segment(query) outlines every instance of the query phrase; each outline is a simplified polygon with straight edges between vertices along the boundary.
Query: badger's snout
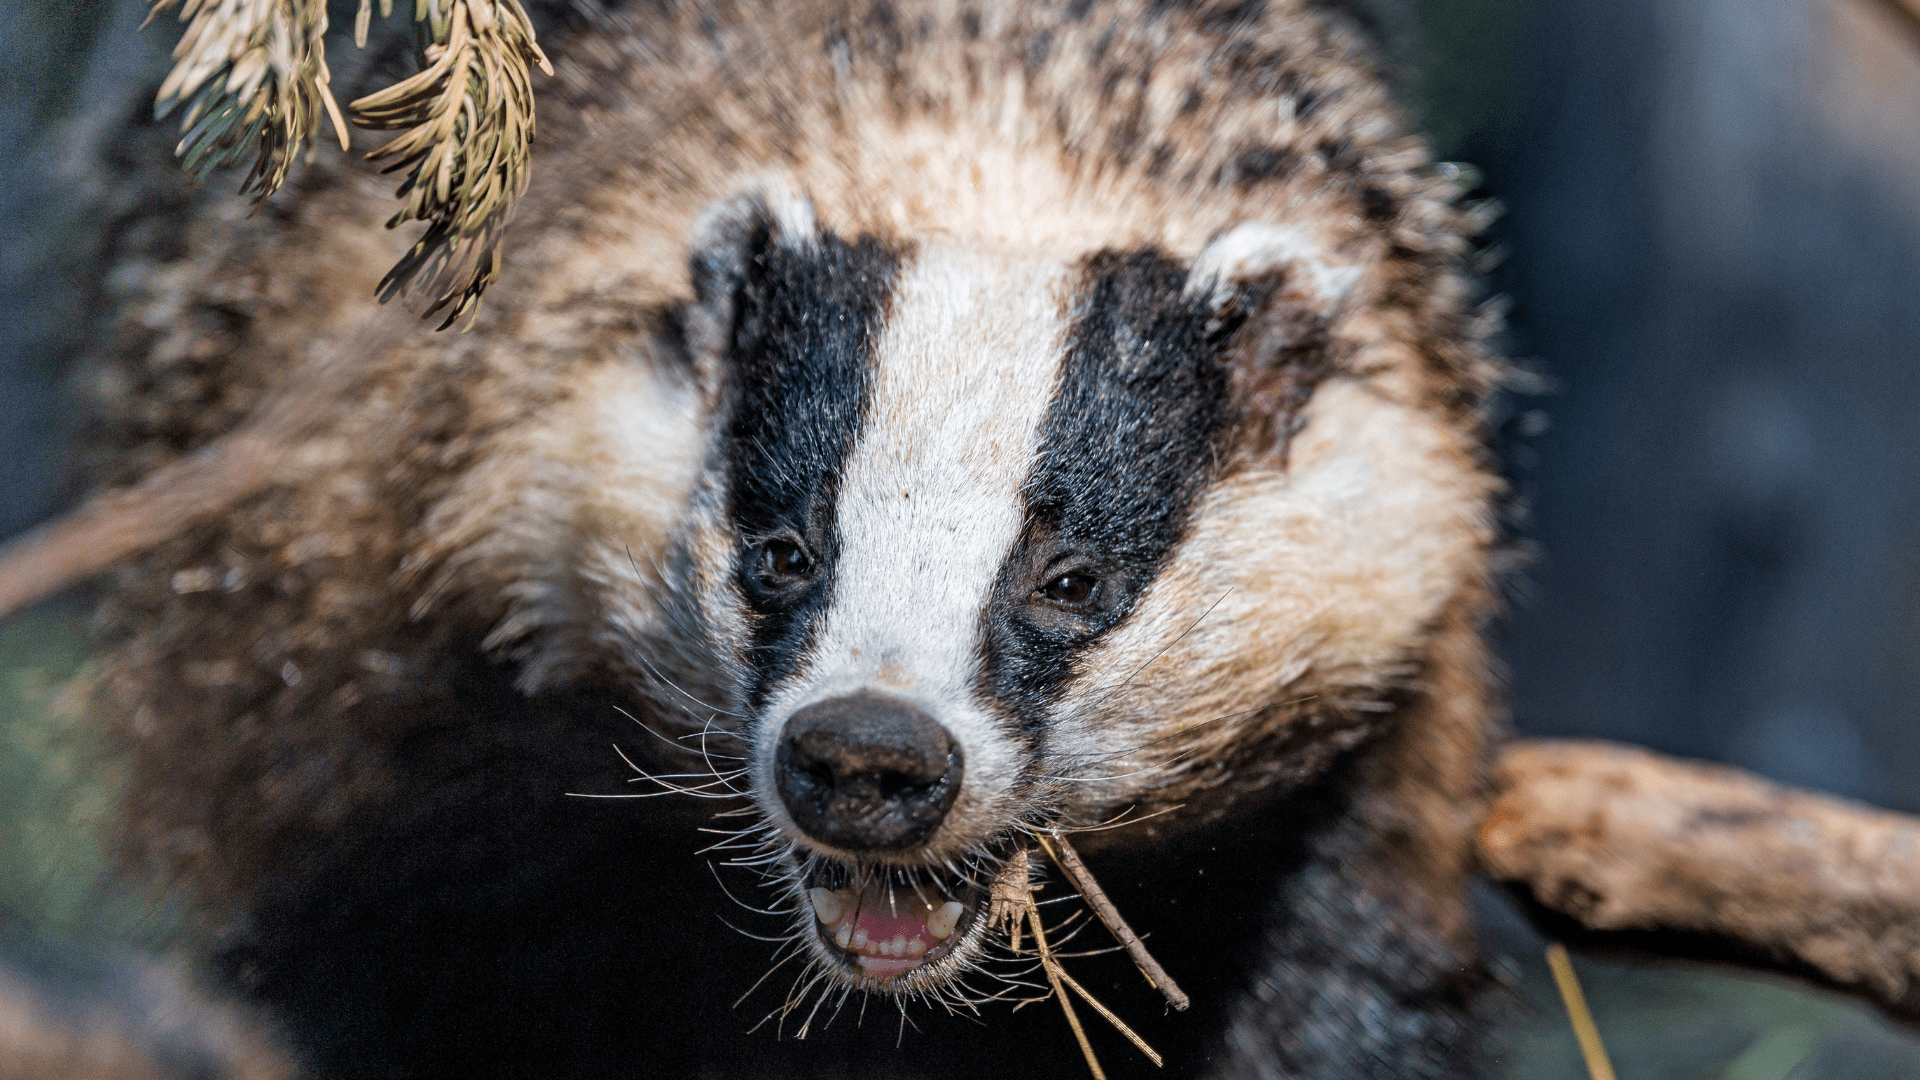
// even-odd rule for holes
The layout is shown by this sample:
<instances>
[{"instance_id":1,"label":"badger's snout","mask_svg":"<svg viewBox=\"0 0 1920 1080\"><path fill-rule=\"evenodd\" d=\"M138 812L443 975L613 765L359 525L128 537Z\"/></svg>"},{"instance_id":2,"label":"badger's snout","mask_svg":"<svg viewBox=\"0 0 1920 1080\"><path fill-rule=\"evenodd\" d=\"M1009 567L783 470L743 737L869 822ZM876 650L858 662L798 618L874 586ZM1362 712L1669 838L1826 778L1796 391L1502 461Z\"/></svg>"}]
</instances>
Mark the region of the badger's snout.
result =
<instances>
[{"instance_id":1,"label":"badger's snout","mask_svg":"<svg viewBox=\"0 0 1920 1080\"><path fill-rule=\"evenodd\" d=\"M913 704L897 699L862 693L828 699L797 711L787 721L776 751L775 782L781 799L796 825L811 838L847 851L898 851L916 845L931 835L952 807L962 782L963 756L959 746L945 728Z\"/></svg>"}]
</instances>

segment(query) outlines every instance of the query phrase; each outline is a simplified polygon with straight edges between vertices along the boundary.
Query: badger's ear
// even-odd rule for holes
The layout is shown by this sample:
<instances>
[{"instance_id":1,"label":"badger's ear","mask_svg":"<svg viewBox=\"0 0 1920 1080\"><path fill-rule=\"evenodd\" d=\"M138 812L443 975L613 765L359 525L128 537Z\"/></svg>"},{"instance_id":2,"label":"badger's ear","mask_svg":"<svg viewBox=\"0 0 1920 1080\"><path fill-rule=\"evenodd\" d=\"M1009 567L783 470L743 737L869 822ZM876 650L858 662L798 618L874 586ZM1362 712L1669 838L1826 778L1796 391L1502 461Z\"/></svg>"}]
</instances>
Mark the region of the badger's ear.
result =
<instances>
[{"instance_id":1,"label":"badger's ear","mask_svg":"<svg viewBox=\"0 0 1920 1080\"><path fill-rule=\"evenodd\" d=\"M1244 450L1256 458L1285 462L1287 447L1315 390L1342 362L1332 329L1364 272L1362 267L1341 260L1309 233L1296 226L1248 222L1214 238L1190 264L1187 293L1209 303L1223 332L1229 332L1234 405L1243 419L1239 434Z\"/></svg>"},{"instance_id":2,"label":"badger's ear","mask_svg":"<svg viewBox=\"0 0 1920 1080\"><path fill-rule=\"evenodd\" d=\"M1270 294L1276 286L1293 302L1330 314L1343 304L1362 274L1361 268L1337 258L1326 245L1298 226L1247 221L1214 238L1192 261L1188 278L1188 292L1206 295L1218 309L1237 304L1250 289Z\"/></svg>"},{"instance_id":3,"label":"badger's ear","mask_svg":"<svg viewBox=\"0 0 1920 1080\"><path fill-rule=\"evenodd\" d=\"M696 220L689 240L689 270L695 298L684 310L681 328L704 390L711 392L718 387L721 365L730 350L743 303L757 277L765 268L767 253L777 245L798 251L818 244L819 230L812 201L788 187L771 184L758 186L719 203Z\"/></svg>"}]
</instances>

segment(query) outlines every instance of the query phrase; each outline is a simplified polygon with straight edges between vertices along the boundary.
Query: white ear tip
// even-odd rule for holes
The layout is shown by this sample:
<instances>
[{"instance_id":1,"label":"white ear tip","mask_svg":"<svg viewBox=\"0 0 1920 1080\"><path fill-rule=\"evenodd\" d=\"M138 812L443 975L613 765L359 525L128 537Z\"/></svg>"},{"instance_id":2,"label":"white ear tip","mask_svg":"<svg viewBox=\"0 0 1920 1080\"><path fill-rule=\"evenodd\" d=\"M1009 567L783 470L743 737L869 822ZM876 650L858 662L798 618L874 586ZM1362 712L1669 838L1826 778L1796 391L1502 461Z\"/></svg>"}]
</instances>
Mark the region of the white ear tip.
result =
<instances>
[{"instance_id":1,"label":"white ear tip","mask_svg":"<svg viewBox=\"0 0 1920 1080\"><path fill-rule=\"evenodd\" d=\"M811 199L788 182L768 182L762 190L762 196L783 242L794 247L810 246L816 241L819 231L815 207Z\"/></svg>"},{"instance_id":2,"label":"white ear tip","mask_svg":"<svg viewBox=\"0 0 1920 1080\"><path fill-rule=\"evenodd\" d=\"M1327 247L1301 227L1260 222L1244 222L1213 240L1194 260L1189 274L1189 294L1211 294L1216 301L1223 299L1233 283L1285 268L1294 270L1299 280L1328 304L1338 303L1359 280L1363 268L1338 262Z\"/></svg>"},{"instance_id":3,"label":"white ear tip","mask_svg":"<svg viewBox=\"0 0 1920 1080\"><path fill-rule=\"evenodd\" d=\"M742 224L760 220L772 226L775 242L793 249L808 248L816 242L819 230L815 208L812 199L789 181L776 178L755 182L701 214L693 223L690 232L693 247L698 248L725 242Z\"/></svg>"}]
</instances>

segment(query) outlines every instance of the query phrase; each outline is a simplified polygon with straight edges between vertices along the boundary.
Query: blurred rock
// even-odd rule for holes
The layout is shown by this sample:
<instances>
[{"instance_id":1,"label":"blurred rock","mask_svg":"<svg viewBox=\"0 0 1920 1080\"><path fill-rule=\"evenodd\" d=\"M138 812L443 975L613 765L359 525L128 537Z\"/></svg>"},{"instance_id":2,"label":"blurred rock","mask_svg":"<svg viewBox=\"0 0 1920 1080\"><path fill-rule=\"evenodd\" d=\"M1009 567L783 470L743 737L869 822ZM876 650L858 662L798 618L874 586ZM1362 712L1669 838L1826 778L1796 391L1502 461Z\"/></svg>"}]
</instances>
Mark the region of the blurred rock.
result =
<instances>
[{"instance_id":1,"label":"blurred rock","mask_svg":"<svg viewBox=\"0 0 1920 1080\"><path fill-rule=\"evenodd\" d=\"M179 968L129 955L82 958L68 949L55 956L0 937L0 1080L290 1080L298 1073L273 1036L249 1010L204 995Z\"/></svg>"}]
</instances>

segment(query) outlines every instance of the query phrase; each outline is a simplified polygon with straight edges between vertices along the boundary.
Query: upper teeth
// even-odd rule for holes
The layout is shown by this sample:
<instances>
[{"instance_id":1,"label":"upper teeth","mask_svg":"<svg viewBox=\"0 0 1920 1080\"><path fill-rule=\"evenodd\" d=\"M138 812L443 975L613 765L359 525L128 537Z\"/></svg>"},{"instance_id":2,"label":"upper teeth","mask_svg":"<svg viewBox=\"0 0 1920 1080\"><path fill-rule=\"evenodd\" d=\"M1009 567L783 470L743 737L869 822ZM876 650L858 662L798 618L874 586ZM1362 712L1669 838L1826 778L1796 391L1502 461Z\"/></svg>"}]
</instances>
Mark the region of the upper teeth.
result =
<instances>
[{"instance_id":1,"label":"upper teeth","mask_svg":"<svg viewBox=\"0 0 1920 1080\"><path fill-rule=\"evenodd\" d=\"M963 905L956 901L948 901L927 917L926 926L930 934L937 940L945 940L951 935L965 909Z\"/></svg>"},{"instance_id":2,"label":"upper teeth","mask_svg":"<svg viewBox=\"0 0 1920 1080\"><path fill-rule=\"evenodd\" d=\"M816 887L809 890L809 897L817 916L822 923L830 925L840 921L847 909L847 898L840 893L822 888Z\"/></svg>"}]
</instances>

